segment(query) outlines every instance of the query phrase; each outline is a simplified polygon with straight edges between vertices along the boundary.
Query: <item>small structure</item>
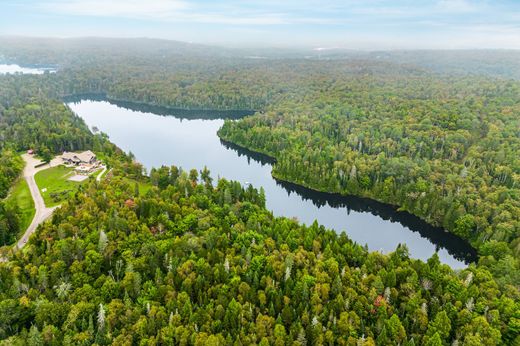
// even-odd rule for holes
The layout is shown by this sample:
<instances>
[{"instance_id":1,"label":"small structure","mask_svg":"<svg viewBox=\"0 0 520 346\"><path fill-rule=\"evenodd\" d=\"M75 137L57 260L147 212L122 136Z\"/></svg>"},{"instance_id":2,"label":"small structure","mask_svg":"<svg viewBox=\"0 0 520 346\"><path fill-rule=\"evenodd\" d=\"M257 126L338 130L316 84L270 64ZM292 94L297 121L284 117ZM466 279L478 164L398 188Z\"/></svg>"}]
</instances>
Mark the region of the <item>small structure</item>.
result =
<instances>
[{"instance_id":1,"label":"small structure","mask_svg":"<svg viewBox=\"0 0 520 346\"><path fill-rule=\"evenodd\" d=\"M97 157L92 151L88 150L81 153L68 152L64 152L62 156L62 159L65 164L74 165L78 166L81 165L93 165L97 163Z\"/></svg>"},{"instance_id":2,"label":"small structure","mask_svg":"<svg viewBox=\"0 0 520 346\"><path fill-rule=\"evenodd\" d=\"M27 149L27 154L32 155L34 154L34 150L33 149L29 149L28 151Z\"/></svg>"}]
</instances>

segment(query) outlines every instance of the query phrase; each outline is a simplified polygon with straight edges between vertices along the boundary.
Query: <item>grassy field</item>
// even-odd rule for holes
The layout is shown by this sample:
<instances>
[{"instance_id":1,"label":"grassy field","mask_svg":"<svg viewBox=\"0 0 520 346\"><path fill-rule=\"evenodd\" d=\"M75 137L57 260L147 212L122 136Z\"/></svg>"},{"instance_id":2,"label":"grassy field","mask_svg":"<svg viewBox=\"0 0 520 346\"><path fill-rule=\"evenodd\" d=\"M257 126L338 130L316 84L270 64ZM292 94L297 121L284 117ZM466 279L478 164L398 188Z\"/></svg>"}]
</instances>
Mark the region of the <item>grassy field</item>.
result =
<instances>
[{"instance_id":1,"label":"grassy field","mask_svg":"<svg viewBox=\"0 0 520 346\"><path fill-rule=\"evenodd\" d=\"M35 175L35 179L47 207L52 207L60 204L65 200L73 193L74 193L79 185L88 181L80 182L75 182L67 180L73 175L73 168L66 167L61 165L54 167L39 172ZM46 191L42 191L42 189L46 189Z\"/></svg>"},{"instance_id":2,"label":"grassy field","mask_svg":"<svg viewBox=\"0 0 520 346\"><path fill-rule=\"evenodd\" d=\"M27 229L31 222L33 218L35 213L35 209L34 202L31 195L27 182L24 178L20 177L13 187L10 194L8 198L12 201L13 199L20 209L20 231L23 232Z\"/></svg>"}]
</instances>

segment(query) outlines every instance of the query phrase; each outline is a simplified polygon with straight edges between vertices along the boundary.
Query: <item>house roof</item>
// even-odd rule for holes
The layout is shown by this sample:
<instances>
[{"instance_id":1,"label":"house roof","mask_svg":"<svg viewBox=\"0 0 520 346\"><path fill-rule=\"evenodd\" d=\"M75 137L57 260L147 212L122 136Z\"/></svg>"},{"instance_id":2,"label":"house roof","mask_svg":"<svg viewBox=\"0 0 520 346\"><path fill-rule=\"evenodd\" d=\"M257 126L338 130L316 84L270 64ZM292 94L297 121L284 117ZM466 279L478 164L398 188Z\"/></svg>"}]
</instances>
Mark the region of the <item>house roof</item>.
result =
<instances>
[{"instance_id":1,"label":"house roof","mask_svg":"<svg viewBox=\"0 0 520 346\"><path fill-rule=\"evenodd\" d=\"M77 159L76 153L70 152L65 152L62 154L62 158L68 160L74 160L75 156Z\"/></svg>"},{"instance_id":2,"label":"house roof","mask_svg":"<svg viewBox=\"0 0 520 346\"><path fill-rule=\"evenodd\" d=\"M90 162L93 158L97 157L96 156L92 151L88 150L81 153L77 154L77 157L83 162Z\"/></svg>"},{"instance_id":3,"label":"house roof","mask_svg":"<svg viewBox=\"0 0 520 346\"><path fill-rule=\"evenodd\" d=\"M68 152L64 152L62 156L63 159L67 160L85 162L90 162L93 158L97 157L96 156L92 151L88 150L81 153Z\"/></svg>"}]
</instances>

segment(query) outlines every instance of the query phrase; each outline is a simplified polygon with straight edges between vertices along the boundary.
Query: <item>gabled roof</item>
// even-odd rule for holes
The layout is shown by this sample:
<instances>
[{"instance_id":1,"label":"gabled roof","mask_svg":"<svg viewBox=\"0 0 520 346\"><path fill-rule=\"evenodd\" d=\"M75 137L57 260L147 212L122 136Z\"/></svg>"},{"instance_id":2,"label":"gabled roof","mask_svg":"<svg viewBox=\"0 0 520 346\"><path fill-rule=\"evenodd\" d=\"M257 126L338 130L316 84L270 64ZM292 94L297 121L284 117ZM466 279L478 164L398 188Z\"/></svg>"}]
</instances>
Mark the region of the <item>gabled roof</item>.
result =
<instances>
[{"instance_id":1,"label":"gabled roof","mask_svg":"<svg viewBox=\"0 0 520 346\"><path fill-rule=\"evenodd\" d=\"M77 154L72 152L65 152L62 154L62 158L68 160L75 160L73 159L77 158Z\"/></svg>"},{"instance_id":2,"label":"gabled roof","mask_svg":"<svg viewBox=\"0 0 520 346\"><path fill-rule=\"evenodd\" d=\"M81 153L68 152L64 152L62 156L63 159L72 161L89 162L94 158L97 156L92 152L93 151L88 150Z\"/></svg>"},{"instance_id":3,"label":"gabled roof","mask_svg":"<svg viewBox=\"0 0 520 346\"><path fill-rule=\"evenodd\" d=\"M77 154L77 157L83 162L90 162L93 158L97 157L96 156L92 151L88 150L81 153Z\"/></svg>"}]
</instances>

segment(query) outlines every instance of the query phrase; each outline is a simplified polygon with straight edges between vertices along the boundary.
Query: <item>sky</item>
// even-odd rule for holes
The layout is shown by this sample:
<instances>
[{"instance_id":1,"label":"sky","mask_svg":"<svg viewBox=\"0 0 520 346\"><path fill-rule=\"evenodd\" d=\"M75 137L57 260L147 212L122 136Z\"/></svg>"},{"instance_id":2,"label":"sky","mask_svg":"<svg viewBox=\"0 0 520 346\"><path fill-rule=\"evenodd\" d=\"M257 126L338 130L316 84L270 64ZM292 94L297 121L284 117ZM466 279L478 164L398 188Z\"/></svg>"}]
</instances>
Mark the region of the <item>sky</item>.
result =
<instances>
[{"instance_id":1,"label":"sky","mask_svg":"<svg viewBox=\"0 0 520 346\"><path fill-rule=\"evenodd\" d=\"M438 49L497 48L520 49L520 0L320 0L254 0L250 1L228 0L221 1L197 0L0 0L0 35L64 37L94 36L113 37L151 37L233 47L308 47L326 49L340 48L357 49Z\"/></svg>"}]
</instances>

